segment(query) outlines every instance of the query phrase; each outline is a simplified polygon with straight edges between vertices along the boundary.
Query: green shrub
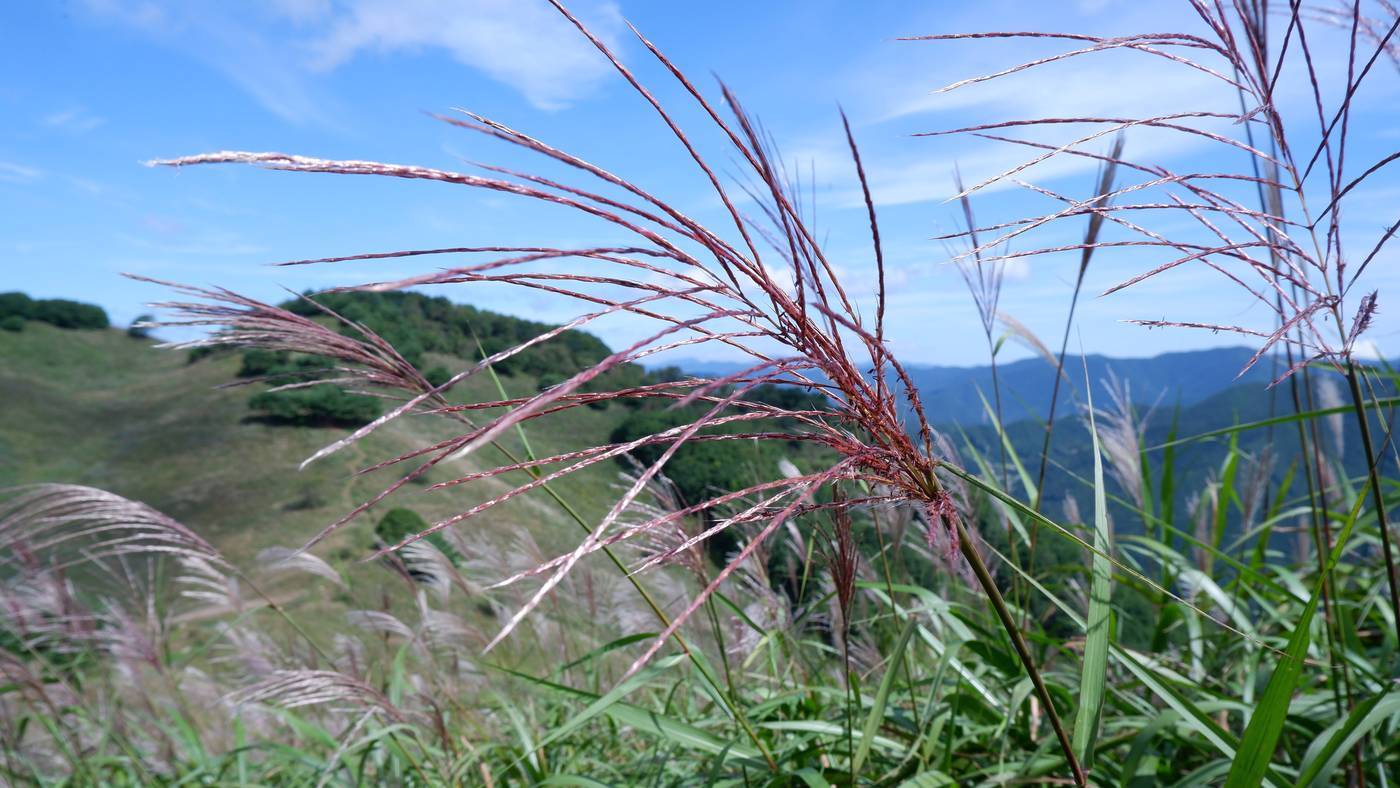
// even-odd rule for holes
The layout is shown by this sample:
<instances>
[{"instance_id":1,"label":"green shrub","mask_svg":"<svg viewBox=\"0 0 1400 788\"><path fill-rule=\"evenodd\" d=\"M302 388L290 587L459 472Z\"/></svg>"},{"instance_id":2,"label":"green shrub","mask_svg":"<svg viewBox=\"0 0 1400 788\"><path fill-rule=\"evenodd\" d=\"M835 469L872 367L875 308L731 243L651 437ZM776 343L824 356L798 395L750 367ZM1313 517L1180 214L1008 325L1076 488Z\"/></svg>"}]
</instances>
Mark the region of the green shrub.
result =
<instances>
[{"instance_id":1,"label":"green shrub","mask_svg":"<svg viewBox=\"0 0 1400 788\"><path fill-rule=\"evenodd\" d=\"M348 393L331 384L320 384L309 387L277 391L265 391L254 396L249 401L249 407L263 418L273 423L303 426L359 426L372 420L380 414L380 402L372 397Z\"/></svg>"},{"instance_id":2,"label":"green shrub","mask_svg":"<svg viewBox=\"0 0 1400 788\"><path fill-rule=\"evenodd\" d=\"M320 372L333 366L333 362L329 359L321 356L294 354L284 351L273 351L255 348L247 351L243 354L241 366L237 374L239 378L276 377L293 377L301 379L312 379Z\"/></svg>"},{"instance_id":3,"label":"green shrub","mask_svg":"<svg viewBox=\"0 0 1400 788\"><path fill-rule=\"evenodd\" d=\"M30 318L37 321L44 322L61 328L76 329L104 329L111 325L105 310L95 305L82 303L66 299L46 299L33 301Z\"/></svg>"},{"instance_id":4,"label":"green shrub","mask_svg":"<svg viewBox=\"0 0 1400 788\"><path fill-rule=\"evenodd\" d=\"M25 294L17 292L0 293L0 320L14 317L48 323L61 328L82 329L104 329L110 325L106 311L98 306L65 299L33 299Z\"/></svg>"},{"instance_id":5,"label":"green shrub","mask_svg":"<svg viewBox=\"0 0 1400 788\"><path fill-rule=\"evenodd\" d=\"M0 293L0 318L17 317L21 319L29 318L32 314L33 308L33 300L24 293L15 292Z\"/></svg>"},{"instance_id":6,"label":"green shrub","mask_svg":"<svg viewBox=\"0 0 1400 788\"><path fill-rule=\"evenodd\" d=\"M0 330L15 332L19 332L24 330L25 324L24 318L18 315L11 314L0 318Z\"/></svg>"},{"instance_id":7,"label":"green shrub","mask_svg":"<svg viewBox=\"0 0 1400 788\"><path fill-rule=\"evenodd\" d=\"M516 346L553 328L548 324L515 318L454 303L443 297L431 297L411 292L367 293L363 292L317 294L314 300L347 319L363 324L388 341L409 362L418 366L424 353L438 353L464 359L477 359ZM494 364L495 371L502 375L558 373L567 376L598 362L610 354L609 348L598 337L579 331L569 331ZM307 317L318 317L325 314L314 304L301 298L281 304L288 311ZM348 333L353 330L341 324L340 330Z\"/></svg>"},{"instance_id":8,"label":"green shrub","mask_svg":"<svg viewBox=\"0 0 1400 788\"><path fill-rule=\"evenodd\" d=\"M430 385L437 387L442 385L452 378L452 373L446 368L440 365L437 365L427 370L424 376Z\"/></svg>"},{"instance_id":9,"label":"green shrub","mask_svg":"<svg viewBox=\"0 0 1400 788\"><path fill-rule=\"evenodd\" d=\"M392 546L415 534L420 533L429 527L429 523L413 510L401 507L392 509L383 516L375 528L375 535L385 546ZM440 532L428 535L424 540L441 552L455 565L460 565L462 557L446 540Z\"/></svg>"},{"instance_id":10,"label":"green shrub","mask_svg":"<svg viewBox=\"0 0 1400 788\"><path fill-rule=\"evenodd\" d=\"M206 358L227 355L235 351L233 348L227 346L213 345L200 345L189 349L187 355L186 360L187 364L193 364Z\"/></svg>"},{"instance_id":11,"label":"green shrub","mask_svg":"<svg viewBox=\"0 0 1400 788\"><path fill-rule=\"evenodd\" d=\"M142 324L144 324L154 320L154 316L150 314L143 314L136 317L127 328L127 333L129 337L137 339L148 339L150 336L150 328Z\"/></svg>"},{"instance_id":12,"label":"green shrub","mask_svg":"<svg viewBox=\"0 0 1400 788\"><path fill-rule=\"evenodd\" d=\"M809 410L822 409L829 406L827 398L820 393L793 386L783 386L771 384L762 384L744 394L744 399L759 402L789 410Z\"/></svg>"}]
</instances>

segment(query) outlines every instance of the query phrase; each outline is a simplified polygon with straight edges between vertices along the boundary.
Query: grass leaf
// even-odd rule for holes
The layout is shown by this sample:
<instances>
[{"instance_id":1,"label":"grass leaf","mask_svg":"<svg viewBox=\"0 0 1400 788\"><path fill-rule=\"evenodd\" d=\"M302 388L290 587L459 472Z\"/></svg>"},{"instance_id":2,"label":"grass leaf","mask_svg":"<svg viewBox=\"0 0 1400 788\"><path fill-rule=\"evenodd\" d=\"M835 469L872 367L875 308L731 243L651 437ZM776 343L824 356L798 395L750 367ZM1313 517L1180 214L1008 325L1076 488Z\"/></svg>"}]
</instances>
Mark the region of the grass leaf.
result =
<instances>
[{"instance_id":1,"label":"grass leaf","mask_svg":"<svg viewBox=\"0 0 1400 788\"><path fill-rule=\"evenodd\" d=\"M1303 761L1306 765L1296 784L1300 788L1305 786L1330 784L1331 774L1357 741L1383 722L1400 713L1400 692L1391 692L1384 695L1375 696L1357 705L1346 718L1339 720L1320 735L1306 753Z\"/></svg>"},{"instance_id":2,"label":"grass leaf","mask_svg":"<svg viewBox=\"0 0 1400 788\"><path fill-rule=\"evenodd\" d=\"M1251 716L1241 740L1241 745L1233 761L1225 784L1227 788L1255 788L1264 779L1284 725L1291 699L1301 676L1307 651L1311 641L1311 624L1324 588L1326 578L1338 561L1355 525L1359 511L1365 500L1364 496L1356 495L1352 510L1334 545L1325 570L1317 578L1314 590L1294 629L1285 652L1271 676L1262 698Z\"/></svg>"},{"instance_id":3,"label":"grass leaf","mask_svg":"<svg viewBox=\"0 0 1400 788\"><path fill-rule=\"evenodd\" d=\"M1074 725L1073 742L1076 753L1086 768L1090 767L1104 699L1108 655L1111 633L1111 565L1108 557L1110 546L1102 457L1090 393L1089 398L1089 418L1094 456L1094 540L1095 550L1091 555L1091 585L1085 631L1085 645L1080 684L1080 703ZM1086 385L1086 392L1093 387Z\"/></svg>"},{"instance_id":4,"label":"grass leaf","mask_svg":"<svg viewBox=\"0 0 1400 788\"><path fill-rule=\"evenodd\" d=\"M887 668L879 686L875 697L862 728L860 744L854 756L851 770L853 774L860 774L862 765L867 757L876 731L883 716L890 692L902 663L903 655L915 630L916 620L911 616L907 620L893 649L886 659Z\"/></svg>"}]
</instances>

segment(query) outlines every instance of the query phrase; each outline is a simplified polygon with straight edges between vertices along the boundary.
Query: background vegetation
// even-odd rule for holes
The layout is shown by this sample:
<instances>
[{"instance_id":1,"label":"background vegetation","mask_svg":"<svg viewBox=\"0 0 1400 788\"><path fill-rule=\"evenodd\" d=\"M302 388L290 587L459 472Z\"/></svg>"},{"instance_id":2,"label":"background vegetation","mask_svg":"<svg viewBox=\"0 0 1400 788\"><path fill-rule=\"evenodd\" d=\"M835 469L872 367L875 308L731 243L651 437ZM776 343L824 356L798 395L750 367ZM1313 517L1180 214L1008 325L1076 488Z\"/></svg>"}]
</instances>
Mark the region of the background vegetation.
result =
<instances>
[{"instance_id":1,"label":"background vegetation","mask_svg":"<svg viewBox=\"0 0 1400 788\"><path fill-rule=\"evenodd\" d=\"M0 326L9 331L22 331L26 321L42 322L62 328L81 329L103 329L109 326L108 316L101 307L65 299L33 299L20 292L0 293Z\"/></svg>"}]
</instances>

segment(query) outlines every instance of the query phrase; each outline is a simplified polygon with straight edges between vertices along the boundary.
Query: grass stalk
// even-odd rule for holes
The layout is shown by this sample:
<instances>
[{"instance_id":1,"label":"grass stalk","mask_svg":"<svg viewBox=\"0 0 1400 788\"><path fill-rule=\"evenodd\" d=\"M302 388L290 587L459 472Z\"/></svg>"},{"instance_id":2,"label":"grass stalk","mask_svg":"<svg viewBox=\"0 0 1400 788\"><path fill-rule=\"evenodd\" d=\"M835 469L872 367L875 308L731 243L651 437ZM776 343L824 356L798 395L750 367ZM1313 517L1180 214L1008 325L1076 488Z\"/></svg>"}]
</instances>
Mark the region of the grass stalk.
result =
<instances>
[{"instance_id":1,"label":"grass stalk","mask_svg":"<svg viewBox=\"0 0 1400 788\"><path fill-rule=\"evenodd\" d=\"M1386 507L1378 465L1378 459L1373 443L1364 395L1360 389L1355 360L1348 359L1345 371L1364 450L1370 491L1375 507L1383 558L1388 584L1389 598L1393 620L1400 623L1400 578L1397 573Z\"/></svg>"},{"instance_id":2,"label":"grass stalk","mask_svg":"<svg viewBox=\"0 0 1400 788\"><path fill-rule=\"evenodd\" d=\"M972 541L971 536L958 518L944 518L944 523L955 529L960 551L971 567L978 582L995 612L1000 623L1010 639L1021 662L1032 682L1035 692L1044 707L1046 716L1051 726L1072 773L1076 786L1087 786L1087 777L1076 755L1070 738L1054 705L1052 698L1033 657L1015 620L1007 607L995 582Z\"/></svg>"}]
</instances>

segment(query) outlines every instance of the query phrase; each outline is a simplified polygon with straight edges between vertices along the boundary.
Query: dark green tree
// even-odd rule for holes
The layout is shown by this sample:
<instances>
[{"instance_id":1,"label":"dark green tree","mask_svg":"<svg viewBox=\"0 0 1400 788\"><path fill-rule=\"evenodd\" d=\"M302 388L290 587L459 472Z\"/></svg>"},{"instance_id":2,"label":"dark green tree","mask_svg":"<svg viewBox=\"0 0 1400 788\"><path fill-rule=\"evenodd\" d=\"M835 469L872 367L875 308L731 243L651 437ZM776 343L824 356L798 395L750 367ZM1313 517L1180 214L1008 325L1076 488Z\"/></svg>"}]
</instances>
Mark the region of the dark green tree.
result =
<instances>
[{"instance_id":1,"label":"dark green tree","mask_svg":"<svg viewBox=\"0 0 1400 788\"><path fill-rule=\"evenodd\" d=\"M355 427L371 421L380 414L380 403L376 398L348 393L331 384L319 384L308 387L277 391L271 390L259 393L249 400L249 408L270 423L302 426L322 426Z\"/></svg>"},{"instance_id":2,"label":"dark green tree","mask_svg":"<svg viewBox=\"0 0 1400 788\"><path fill-rule=\"evenodd\" d=\"M33 301L30 315L30 319L69 329L106 329L110 324L107 314L101 307L65 299L45 299Z\"/></svg>"},{"instance_id":3,"label":"dark green tree","mask_svg":"<svg viewBox=\"0 0 1400 788\"><path fill-rule=\"evenodd\" d=\"M415 511L400 507L389 510L375 527L375 535L384 546L395 545L407 538L428 529L430 524ZM442 553L455 565L460 565L462 557L439 532L426 536L425 540Z\"/></svg>"},{"instance_id":4,"label":"dark green tree","mask_svg":"<svg viewBox=\"0 0 1400 788\"><path fill-rule=\"evenodd\" d=\"M127 328L127 335L136 339L148 339L150 336L150 328L142 324L144 324L154 320L154 316L150 314L143 314L136 317Z\"/></svg>"}]
</instances>

